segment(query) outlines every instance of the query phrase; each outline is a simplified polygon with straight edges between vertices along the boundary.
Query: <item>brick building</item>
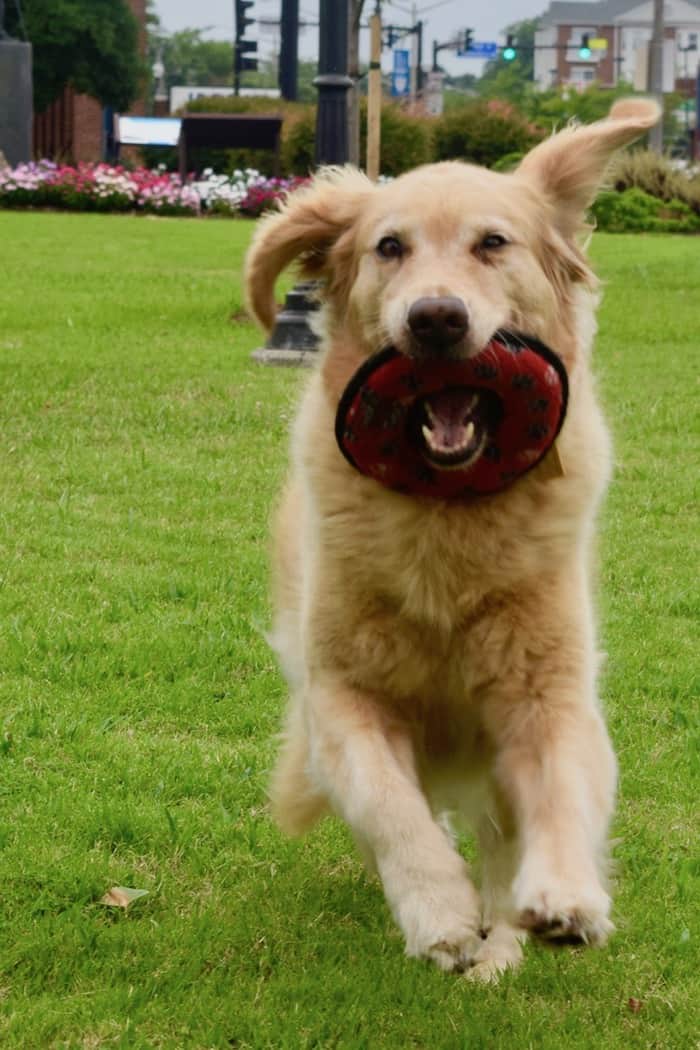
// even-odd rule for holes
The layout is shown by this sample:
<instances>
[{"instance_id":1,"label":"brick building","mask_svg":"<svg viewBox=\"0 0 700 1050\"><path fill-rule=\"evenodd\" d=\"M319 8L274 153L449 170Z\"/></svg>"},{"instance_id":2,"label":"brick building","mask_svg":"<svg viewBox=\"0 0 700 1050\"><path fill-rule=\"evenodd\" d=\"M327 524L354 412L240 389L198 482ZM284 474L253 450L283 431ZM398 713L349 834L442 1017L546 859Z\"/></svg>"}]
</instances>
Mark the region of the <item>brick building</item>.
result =
<instances>
[{"instance_id":1,"label":"brick building","mask_svg":"<svg viewBox=\"0 0 700 1050\"><path fill-rule=\"evenodd\" d=\"M66 87L59 98L42 114L35 114L33 132L33 151L36 158L51 158L75 163L83 161L101 161L104 155L106 127L110 116L98 101L88 95L78 94L70 87ZM140 26L139 44L142 55L146 55L146 0L127 0ZM146 100L142 97L136 100L129 113L144 114Z\"/></svg>"},{"instance_id":2,"label":"brick building","mask_svg":"<svg viewBox=\"0 0 700 1050\"><path fill-rule=\"evenodd\" d=\"M539 89L565 84L581 88L596 81L604 86L613 86L621 80L631 83L639 90L646 90L648 47L652 35L653 15L653 0L599 0L599 2L553 2L540 19L535 37L534 78ZM700 0L666 0L664 7L665 34L664 67L664 91L676 91L692 96L700 45ZM593 49L588 57L581 57L579 50L584 34L607 41L607 47L601 50Z\"/></svg>"}]
</instances>

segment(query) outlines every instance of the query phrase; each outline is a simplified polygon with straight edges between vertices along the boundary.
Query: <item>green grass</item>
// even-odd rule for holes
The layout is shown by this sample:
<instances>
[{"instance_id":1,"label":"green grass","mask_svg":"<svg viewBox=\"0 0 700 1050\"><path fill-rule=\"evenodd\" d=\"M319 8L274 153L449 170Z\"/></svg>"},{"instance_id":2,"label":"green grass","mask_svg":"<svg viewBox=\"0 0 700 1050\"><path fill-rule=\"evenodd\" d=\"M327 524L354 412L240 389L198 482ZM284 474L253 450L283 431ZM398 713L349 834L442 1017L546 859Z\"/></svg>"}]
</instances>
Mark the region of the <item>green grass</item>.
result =
<instances>
[{"instance_id":1,"label":"green grass","mask_svg":"<svg viewBox=\"0 0 700 1050\"><path fill-rule=\"evenodd\" d=\"M252 228L249 223L3 213L0 217L4 272L0 303L0 381L2 401L0 517L0 1047L478 1048L690 1048L698 1046L700 864L697 843L699 749L697 541L698 243L691 239L597 236L593 259L607 282L596 361L620 464L603 519L601 607L608 660L603 692L621 765L614 940L601 952L528 950L525 965L495 988L475 987L406 959L378 887L365 876L342 828L329 820L302 843L282 840L265 812L265 786L285 691L262 635L266 621L266 521L285 461L286 432L300 373L255 367L248 356L260 337L239 315L242 254ZM115 883L150 890L125 914L97 903Z\"/></svg>"}]
</instances>

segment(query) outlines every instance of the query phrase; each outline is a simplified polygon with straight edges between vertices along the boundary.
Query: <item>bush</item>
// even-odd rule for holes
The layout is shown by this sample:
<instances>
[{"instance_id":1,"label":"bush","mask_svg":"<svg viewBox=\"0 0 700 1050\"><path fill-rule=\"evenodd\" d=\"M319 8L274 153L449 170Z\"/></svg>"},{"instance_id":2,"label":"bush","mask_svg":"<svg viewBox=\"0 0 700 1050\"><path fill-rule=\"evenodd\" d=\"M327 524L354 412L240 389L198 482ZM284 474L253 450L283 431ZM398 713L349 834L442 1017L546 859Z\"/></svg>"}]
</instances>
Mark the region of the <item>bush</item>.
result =
<instances>
[{"instance_id":1,"label":"bush","mask_svg":"<svg viewBox=\"0 0 700 1050\"><path fill-rule=\"evenodd\" d=\"M392 104L385 104L382 109L381 123L380 170L383 175L395 176L416 166L432 162L433 156L431 122L425 118L412 115ZM301 116L290 130L283 148L285 170L302 175L313 170L315 162L315 106L310 112ZM360 110L360 159L362 168L366 157L367 139L367 104L363 98Z\"/></svg>"},{"instance_id":2,"label":"bush","mask_svg":"<svg viewBox=\"0 0 700 1050\"><path fill-rule=\"evenodd\" d=\"M393 104L386 104L382 108L381 121L380 172L385 175L396 176L417 166L432 162L434 158L433 135L433 122L428 118L413 115ZM361 102L360 118L361 158L363 167L366 154L367 130L367 106L364 98Z\"/></svg>"},{"instance_id":3,"label":"bush","mask_svg":"<svg viewBox=\"0 0 700 1050\"><path fill-rule=\"evenodd\" d=\"M282 167L284 172L288 174L294 173L301 176L311 173L315 166L315 145L316 111L315 106L308 106L303 113L299 114L283 131L282 152Z\"/></svg>"},{"instance_id":4,"label":"bush","mask_svg":"<svg viewBox=\"0 0 700 1050\"><path fill-rule=\"evenodd\" d=\"M510 172L517 168L523 158L524 154L520 152L515 152L511 153L507 153L491 165L491 170L499 172Z\"/></svg>"},{"instance_id":5,"label":"bush","mask_svg":"<svg viewBox=\"0 0 700 1050\"><path fill-rule=\"evenodd\" d=\"M667 158L647 150L638 150L620 153L610 168L608 182L618 193L633 188L637 188L654 197L667 202L680 200L700 216L700 179L688 177L685 173L674 168Z\"/></svg>"},{"instance_id":6,"label":"bush","mask_svg":"<svg viewBox=\"0 0 700 1050\"><path fill-rule=\"evenodd\" d=\"M512 105L496 100L478 100L468 103L461 108L447 112L435 121L434 139L436 160L459 159L491 167L509 153L523 154L544 137L543 130L528 122Z\"/></svg>"},{"instance_id":7,"label":"bush","mask_svg":"<svg viewBox=\"0 0 700 1050\"><path fill-rule=\"evenodd\" d=\"M691 233L700 231L700 216L696 215L684 201L673 199L667 202L659 199L634 186L621 192L610 190L600 193L591 210L598 228L611 232L646 232Z\"/></svg>"}]
</instances>

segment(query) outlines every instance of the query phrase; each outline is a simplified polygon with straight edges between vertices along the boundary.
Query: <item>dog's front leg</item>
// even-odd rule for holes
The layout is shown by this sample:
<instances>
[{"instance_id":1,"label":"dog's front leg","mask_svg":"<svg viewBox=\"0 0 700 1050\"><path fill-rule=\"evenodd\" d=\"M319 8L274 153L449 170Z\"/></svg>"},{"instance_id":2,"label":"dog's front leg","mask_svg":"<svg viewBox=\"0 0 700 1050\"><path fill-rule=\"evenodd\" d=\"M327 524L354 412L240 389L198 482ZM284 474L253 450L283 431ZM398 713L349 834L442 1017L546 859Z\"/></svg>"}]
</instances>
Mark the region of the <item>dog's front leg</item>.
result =
<instances>
[{"instance_id":1,"label":"dog's front leg","mask_svg":"<svg viewBox=\"0 0 700 1050\"><path fill-rule=\"evenodd\" d=\"M572 681L571 665L555 670L550 666L531 666L519 689L514 683L489 703L489 720L496 747L496 781L515 818L519 847L519 862L512 890L514 911L520 926L549 941L603 943L613 927L609 919L610 899L604 887L603 869L606 857L606 839L615 788L615 761L604 724L593 700L586 698L585 683Z\"/></svg>"},{"instance_id":2,"label":"dog's front leg","mask_svg":"<svg viewBox=\"0 0 700 1050\"><path fill-rule=\"evenodd\" d=\"M362 849L369 851L382 881L387 900L406 940L407 954L431 959L443 970L461 970L467 967L478 945L479 903L462 859L433 818L415 773L413 746L408 731L383 709L380 702L339 681L329 678L312 686L308 694L311 775L337 812L349 825Z\"/></svg>"}]
</instances>

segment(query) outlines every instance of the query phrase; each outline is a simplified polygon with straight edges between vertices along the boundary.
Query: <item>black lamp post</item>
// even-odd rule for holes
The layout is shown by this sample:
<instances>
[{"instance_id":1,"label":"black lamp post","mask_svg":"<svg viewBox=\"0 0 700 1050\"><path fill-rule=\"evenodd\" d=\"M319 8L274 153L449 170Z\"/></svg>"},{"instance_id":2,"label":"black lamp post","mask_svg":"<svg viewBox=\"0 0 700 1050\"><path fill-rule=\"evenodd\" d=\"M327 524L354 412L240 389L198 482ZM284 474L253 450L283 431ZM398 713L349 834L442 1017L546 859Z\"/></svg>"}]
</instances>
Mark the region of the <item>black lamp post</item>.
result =
<instances>
[{"instance_id":1,"label":"black lamp post","mask_svg":"<svg viewBox=\"0 0 700 1050\"><path fill-rule=\"evenodd\" d=\"M318 100L316 134L316 164L346 164L349 157L347 106L347 91L354 85L348 74L348 0L321 0L320 8L319 73L314 82L319 94Z\"/></svg>"},{"instance_id":2,"label":"black lamp post","mask_svg":"<svg viewBox=\"0 0 700 1050\"><path fill-rule=\"evenodd\" d=\"M353 83L347 73L348 53L348 0L320 0L320 38L318 75L314 81L318 94L316 134L316 164L345 164L349 157L349 147L346 93ZM253 356L260 363L276 365L312 364L318 341L308 322L308 314L318 307L310 296L314 284L310 282L304 282L296 285L287 295L284 307L277 316L275 327L264 348L254 351Z\"/></svg>"}]
</instances>

